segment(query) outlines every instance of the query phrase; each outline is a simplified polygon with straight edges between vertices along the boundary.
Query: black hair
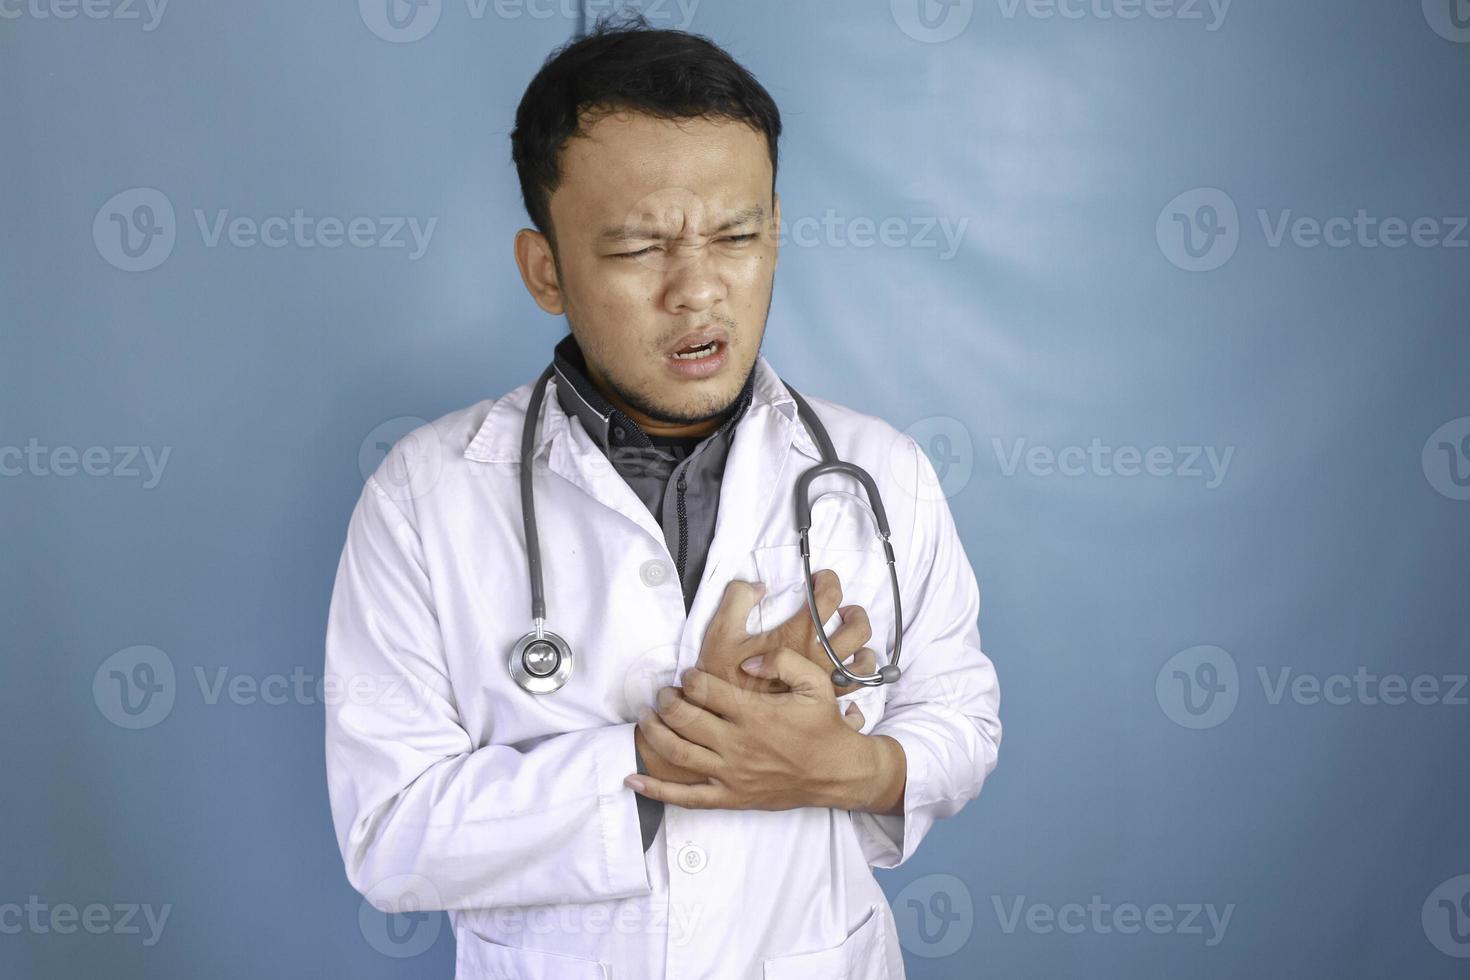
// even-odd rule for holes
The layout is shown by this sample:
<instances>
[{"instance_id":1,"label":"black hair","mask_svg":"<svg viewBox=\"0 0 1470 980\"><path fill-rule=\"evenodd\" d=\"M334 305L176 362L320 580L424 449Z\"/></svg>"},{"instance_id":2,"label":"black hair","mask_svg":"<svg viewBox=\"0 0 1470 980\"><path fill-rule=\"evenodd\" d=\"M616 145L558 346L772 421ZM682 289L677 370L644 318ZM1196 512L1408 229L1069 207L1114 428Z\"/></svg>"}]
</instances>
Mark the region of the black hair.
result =
<instances>
[{"instance_id":1,"label":"black hair","mask_svg":"<svg viewBox=\"0 0 1470 980\"><path fill-rule=\"evenodd\" d=\"M746 122L766 137L773 171L773 191L781 123L775 101L749 71L709 38L680 30L650 28L644 16L636 13L601 17L589 33L552 51L528 86L518 106L510 144L525 206L533 225L554 243L548 200L561 181L560 154L567 142L578 133L586 112L630 110L665 119L704 117Z\"/></svg>"}]
</instances>

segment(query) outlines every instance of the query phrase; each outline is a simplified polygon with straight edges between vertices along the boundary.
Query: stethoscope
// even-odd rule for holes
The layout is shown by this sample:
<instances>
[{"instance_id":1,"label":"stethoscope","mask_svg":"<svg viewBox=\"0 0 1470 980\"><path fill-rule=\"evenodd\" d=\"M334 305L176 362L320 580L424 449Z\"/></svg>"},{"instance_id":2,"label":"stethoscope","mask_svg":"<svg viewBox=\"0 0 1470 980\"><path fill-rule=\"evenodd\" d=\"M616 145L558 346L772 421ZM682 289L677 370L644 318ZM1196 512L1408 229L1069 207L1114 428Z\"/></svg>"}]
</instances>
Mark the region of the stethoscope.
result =
<instances>
[{"instance_id":1,"label":"stethoscope","mask_svg":"<svg viewBox=\"0 0 1470 980\"><path fill-rule=\"evenodd\" d=\"M898 682L901 675L899 665L903 628L898 580L888 521L877 486L869 474L859 466L838 459L827 432L805 399L787 384L801 418L818 445L822 461L799 475L796 485L796 515L808 608L820 641L834 668L832 675L833 686L853 684L869 687ZM840 661L825 631L817 607L810 564L809 532L811 525L810 484L827 473L851 476L864 485L884 551L891 583L895 622L894 647L890 662L871 674L855 674ZM514 645L509 658L509 672L519 686L533 694L549 694L561 688L571 675L574 657L571 647L563 637L545 627L545 607L539 543L532 486L532 458L537 425L547 383L555 370L552 364L542 373L532 393L523 427L519 476L530 585L533 628Z\"/></svg>"}]
</instances>

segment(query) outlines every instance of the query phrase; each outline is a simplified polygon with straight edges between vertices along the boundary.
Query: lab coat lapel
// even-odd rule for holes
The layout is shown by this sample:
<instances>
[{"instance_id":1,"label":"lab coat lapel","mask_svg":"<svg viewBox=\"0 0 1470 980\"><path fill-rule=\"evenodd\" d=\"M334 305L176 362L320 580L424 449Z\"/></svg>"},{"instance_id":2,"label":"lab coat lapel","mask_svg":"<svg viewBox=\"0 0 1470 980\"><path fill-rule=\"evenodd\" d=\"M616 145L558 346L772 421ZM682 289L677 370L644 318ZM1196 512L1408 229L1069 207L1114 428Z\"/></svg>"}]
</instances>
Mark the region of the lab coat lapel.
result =
<instances>
[{"instance_id":1,"label":"lab coat lapel","mask_svg":"<svg viewBox=\"0 0 1470 980\"><path fill-rule=\"evenodd\" d=\"M660 543L665 544L664 534L649 509L580 425L567 424L552 442L546 464L550 472L562 477L585 492L600 504L630 520Z\"/></svg>"},{"instance_id":2,"label":"lab coat lapel","mask_svg":"<svg viewBox=\"0 0 1470 980\"><path fill-rule=\"evenodd\" d=\"M608 509L628 519L663 545L664 533L641 500L578 421L567 415L556 396L557 378L549 381L541 406L533 455L533 476L539 503L545 491L539 485L550 475L564 479ZM519 469L522 428L534 383L524 384L496 402L463 455L470 460ZM554 521L563 515L544 507L538 508L537 521Z\"/></svg>"},{"instance_id":3,"label":"lab coat lapel","mask_svg":"<svg viewBox=\"0 0 1470 980\"><path fill-rule=\"evenodd\" d=\"M712 616L723 595L723 583L733 578L754 579L753 551L771 521L786 521L795 527L795 501L775 491L787 483L786 469L811 466L821 455L797 415L796 404L764 357L758 357L752 403L738 425L725 466L714 534L699 591L690 612L690 622L704 623Z\"/></svg>"}]
</instances>

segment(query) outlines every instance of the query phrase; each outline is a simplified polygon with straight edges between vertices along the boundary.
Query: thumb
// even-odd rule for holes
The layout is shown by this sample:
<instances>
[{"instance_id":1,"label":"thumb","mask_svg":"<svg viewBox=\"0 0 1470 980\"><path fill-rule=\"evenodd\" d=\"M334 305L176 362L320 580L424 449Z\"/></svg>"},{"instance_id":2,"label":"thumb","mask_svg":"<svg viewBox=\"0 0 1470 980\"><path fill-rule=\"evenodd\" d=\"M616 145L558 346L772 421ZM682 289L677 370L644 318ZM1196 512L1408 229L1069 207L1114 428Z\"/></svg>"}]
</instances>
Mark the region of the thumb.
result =
<instances>
[{"instance_id":1,"label":"thumb","mask_svg":"<svg viewBox=\"0 0 1470 980\"><path fill-rule=\"evenodd\" d=\"M744 671L758 677L777 679L785 683L789 689L789 693L803 693L816 699L835 701L829 675L813 661L793 650L783 647L743 661L740 665Z\"/></svg>"}]
</instances>

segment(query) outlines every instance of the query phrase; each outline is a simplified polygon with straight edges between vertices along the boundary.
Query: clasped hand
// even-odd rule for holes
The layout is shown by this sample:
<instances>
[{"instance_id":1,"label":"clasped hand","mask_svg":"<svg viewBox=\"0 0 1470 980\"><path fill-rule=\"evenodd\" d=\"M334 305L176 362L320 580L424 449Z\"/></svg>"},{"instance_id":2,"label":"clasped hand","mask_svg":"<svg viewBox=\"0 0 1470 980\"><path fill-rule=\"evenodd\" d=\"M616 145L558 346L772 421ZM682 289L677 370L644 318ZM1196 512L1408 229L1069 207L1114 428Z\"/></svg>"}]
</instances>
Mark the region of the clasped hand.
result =
<instances>
[{"instance_id":1,"label":"clasped hand","mask_svg":"<svg viewBox=\"0 0 1470 980\"><path fill-rule=\"evenodd\" d=\"M801 806L857 807L861 802L854 790L882 761L870 738L857 734L865 719L854 703L839 717L835 697L857 689L857 685L833 686L831 665L805 606L777 628L752 635L744 630L750 611L765 592L763 585L736 580L729 583L704 638L696 665L682 674L683 688L665 687L657 691L655 708L645 709L634 736L649 774L629 777L626 784L643 795L684 807L775 810ZM875 671L876 654L864 646L872 634L865 610L855 605L842 608L842 625L828 636L835 653L857 673ZM842 600L837 573L825 568L812 577L818 610L824 624Z\"/></svg>"}]
</instances>

